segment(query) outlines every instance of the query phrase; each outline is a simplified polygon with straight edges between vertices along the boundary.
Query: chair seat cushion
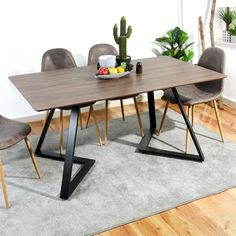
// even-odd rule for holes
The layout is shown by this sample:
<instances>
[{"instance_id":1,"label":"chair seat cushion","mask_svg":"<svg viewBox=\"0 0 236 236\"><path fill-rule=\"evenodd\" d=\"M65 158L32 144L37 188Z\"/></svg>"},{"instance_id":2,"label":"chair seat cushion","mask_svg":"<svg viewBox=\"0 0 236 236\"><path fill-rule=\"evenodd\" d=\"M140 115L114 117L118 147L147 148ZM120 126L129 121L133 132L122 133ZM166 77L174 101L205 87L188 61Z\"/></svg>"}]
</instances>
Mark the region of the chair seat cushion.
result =
<instances>
[{"instance_id":1,"label":"chair seat cushion","mask_svg":"<svg viewBox=\"0 0 236 236\"><path fill-rule=\"evenodd\" d=\"M214 93L206 92L198 88L196 85L192 84L190 85L188 85L177 87L177 90L181 100L184 105L193 105L206 102L211 101L217 98L221 94L217 93ZM163 100L169 101L172 103L177 103L173 93L171 89L168 89L164 91L164 95L162 97Z\"/></svg>"},{"instance_id":2,"label":"chair seat cushion","mask_svg":"<svg viewBox=\"0 0 236 236\"><path fill-rule=\"evenodd\" d=\"M12 120L6 118L0 115L0 150L5 149L19 142L25 138L30 132L31 131L31 127L27 124Z\"/></svg>"}]
</instances>

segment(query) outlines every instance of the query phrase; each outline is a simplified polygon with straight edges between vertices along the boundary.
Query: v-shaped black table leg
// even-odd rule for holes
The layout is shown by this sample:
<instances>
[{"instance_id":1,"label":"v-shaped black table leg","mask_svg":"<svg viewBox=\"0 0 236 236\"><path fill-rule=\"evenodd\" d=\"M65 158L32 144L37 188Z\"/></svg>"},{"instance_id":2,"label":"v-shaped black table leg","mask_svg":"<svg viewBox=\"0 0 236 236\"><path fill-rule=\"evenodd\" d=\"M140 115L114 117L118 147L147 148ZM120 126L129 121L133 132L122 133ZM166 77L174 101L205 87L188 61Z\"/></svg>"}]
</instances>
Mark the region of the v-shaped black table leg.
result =
<instances>
[{"instance_id":1,"label":"v-shaped black table leg","mask_svg":"<svg viewBox=\"0 0 236 236\"><path fill-rule=\"evenodd\" d=\"M204 160L204 156L200 146L196 137L193 129L187 117L182 103L179 97L179 95L176 88L172 88L172 91L174 95L183 117L191 136L198 153L198 155L169 151L155 148L149 147L149 144L156 129L156 122L155 107L154 96L154 92L148 92L148 102L149 112L150 128L143 138L142 139L138 147L138 151L143 152L141 153L156 155L179 159L192 161L203 162Z\"/></svg>"},{"instance_id":2,"label":"v-shaped black table leg","mask_svg":"<svg viewBox=\"0 0 236 236\"><path fill-rule=\"evenodd\" d=\"M95 160L78 157L74 156L74 152L76 141L77 130L78 124L78 120L80 113L80 107L72 107L70 116L70 120L68 133L68 137L66 149L66 153L65 155L57 153L53 153L41 150L42 146L54 113L55 109L51 110L50 111L46 121L41 135L35 152L38 156L64 162L64 168L62 178L60 197L65 200L68 199L73 192L82 180L86 175L95 162ZM72 169L74 163L83 166L72 176Z\"/></svg>"}]
</instances>

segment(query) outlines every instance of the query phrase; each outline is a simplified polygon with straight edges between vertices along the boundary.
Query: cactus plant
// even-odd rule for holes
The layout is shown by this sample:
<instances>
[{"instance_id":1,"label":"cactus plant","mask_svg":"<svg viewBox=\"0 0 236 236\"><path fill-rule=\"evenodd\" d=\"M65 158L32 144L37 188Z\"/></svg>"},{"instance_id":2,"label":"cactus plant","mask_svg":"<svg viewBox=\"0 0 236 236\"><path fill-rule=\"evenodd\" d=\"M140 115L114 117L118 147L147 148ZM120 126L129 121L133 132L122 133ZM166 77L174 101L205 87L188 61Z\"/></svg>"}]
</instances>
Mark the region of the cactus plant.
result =
<instances>
[{"instance_id":1,"label":"cactus plant","mask_svg":"<svg viewBox=\"0 0 236 236\"><path fill-rule=\"evenodd\" d=\"M113 30L113 34L115 41L119 46L119 55L120 61L125 61L127 58L127 48L126 41L127 43L127 38L129 38L132 32L132 27L130 26L129 25L126 33L126 20L124 16L123 15L120 21L120 36L118 36L118 28L117 24L114 25Z\"/></svg>"}]
</instances>

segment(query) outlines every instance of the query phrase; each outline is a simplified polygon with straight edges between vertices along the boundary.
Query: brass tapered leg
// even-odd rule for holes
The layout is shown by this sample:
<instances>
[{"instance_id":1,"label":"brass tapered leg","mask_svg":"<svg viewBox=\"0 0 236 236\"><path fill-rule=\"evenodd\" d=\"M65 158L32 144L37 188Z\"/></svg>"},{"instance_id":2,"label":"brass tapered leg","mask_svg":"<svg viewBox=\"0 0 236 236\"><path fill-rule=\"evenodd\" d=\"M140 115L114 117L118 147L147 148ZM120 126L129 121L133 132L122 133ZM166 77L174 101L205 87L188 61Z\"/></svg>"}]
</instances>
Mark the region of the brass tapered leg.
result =
<instances>
[{"instance_id":1,"label":"brass tapered leg","mask_svg":"<svg viewBox=\"0 0 236 236\"><path fill-rule=\"evenodd\" d=\"M136 97L133 97L135 107L138 120L140 131L142 138L144 135L144 133L142 123L140 116L140 115L137 102Z\"/></svg>"},{"instance_id":2,"label":"brass tapered leg","mask_svg":"<svg viewBox=\"0 0 236 236\"><path fill-rule=\"evenodd\" d=\"M60 135L59 133L60 137L59 138L60 146L60 154L63 154L64 150L63 143L63 110L60 110L60 122L59 131Z\"/></svg>"},{"instance_id":3,"label":"brass tapered leg","mask_svg":"<svg viewBox=\"0 0 236 236\"><path fill-rule=\"evenodd\" d=\"M45 113L45 118L43 124L43 128L45 124L49 113L48 109Z\"/></svg>"},{"instance_id":4,"label":"brass tapered leg","mask_svg":"<svg viewBox=\"0 0 236 236\"><path fill-rule=\"evenodd\" d=\"M3 169L2 162L0 159L0 180L2 185L2 189L5 202L6 209L7 208L9 208L9 205L7 192L6 187L4 174Z\"/></svg>"},{"instance_id":5,"label":"brass tapered leg","mask_svg":"<svg viewBox=\"0 0 236 236\"><path fill-rule=\"evenodd\" d=\"M211 101L210 103L212 108L214 108L214 101Z\"/></svg>"},{"instance_id":6,"label":"brass tapered leg","mask_svg":"<svg viewBox=\"0 0 236 236\"><path fill-rule=\"evenodd\" d=\"M26 136L24 139L26 146L28 150L34 166L36 171L39 178L40 179L41 177L39 169L34 153L32 149L31 144Z\"/></svg>"},{"instance_id":7,"label":"brass tapered leg","mask_svg":"<svg viewBox=\"0 0 236 236\"><path fill-rule=\"evenodd\" d=\"M90 119L92 107L92 104L89 109L89 111L86 123L86 127L87 129L88 125Z\"/></svg>"},{"instance_id":8,"label":"brass tapered leg","mask_svg":"<svg viewBox=\"0 0 236 236\"><path fill-rule=\"evenodd\" d=\"M108 144L107 143L108 129L108 114L109 116L108 111L109 113L108 108L109 110L108 105L108 100L106 100L105 103L105 120L104 135L104 145Z\"/></svg>"},{"instance_id":9,"label":"brass tapered leg","mask_svg":"<svg viewBox=\"0 0 236 236\"><path fill-rule=\"evenodd\" d=\"M189 141L189 131L187 127L186 130L186 138L185 149L185 153L189 152L188 151ZM192 108L192 106L187 106L187 113L189 121L191 120Z\"/></svg>"},{"instance_id":10,"label":"brass tapered leg","mask_svg":"<svg viewBox=\"0 0 236 236\"><path fill-rule=\"evenodd\" d=\"M80 128L83 129L82 120L82 112L81 114L80 112L79 117Z\"/></svg>"},{"instance_id":11,"label":"brass tapered leg","mask_svg":"<svg viewBox=\"0 0 236 236\"><path fill-rule=\"evenodd\" d=\"M123 101L124 100L120 99L121 108L122 116L123 120L125 120L124 111Z\"/></svg>"},{"instance_id":12,"label":"brass tapered leg","mask_svg":"<svg viewBox=\"0 0 236 236\"><path fill-rule=\"evenodd\" d=\"M101 146L103 145L101 138L100 131L100 129L99 129L96 117L95 112L93 108L93 106L89 107L91 108L91 113L93 117L94 123L96 129L96 133L98 138L98 140Z\"/></svg>"},{"instance_id":13,"label":"brass tapered leg","mask_svg":"<svg viewBox=\"0 0 236 236\"><path fill-rule=\"evenodd\" d=\"M216 100L213 101L213 102L216 116L219 129L222 141L223 142L224 142L224 138L223 131L220 118L217 105Z\"/></svg>"},{"instance_id":14,"label":"brass tapered leg","mask_svg":"<svg viewBox=\"0 0 236 236\"><path fill-rule=\"evenodd\" d=\"M195 111L195 107L196 106L192 105L192 126L194 126L194 119Z\"/></svg>"},{"instance_id":15,"label":"brass tapered leg","mask_svg":"<svg viewBox=\"0 0 236 236\"><path fill-rule=\"evenodd\" d=\"M156 135L159 135L161 133L163 126L166 115L168 109L169 103L169 101L167 101L166 104L163 115L161 120L159 129L156 133Z\"/></svg>"}]
</instances>

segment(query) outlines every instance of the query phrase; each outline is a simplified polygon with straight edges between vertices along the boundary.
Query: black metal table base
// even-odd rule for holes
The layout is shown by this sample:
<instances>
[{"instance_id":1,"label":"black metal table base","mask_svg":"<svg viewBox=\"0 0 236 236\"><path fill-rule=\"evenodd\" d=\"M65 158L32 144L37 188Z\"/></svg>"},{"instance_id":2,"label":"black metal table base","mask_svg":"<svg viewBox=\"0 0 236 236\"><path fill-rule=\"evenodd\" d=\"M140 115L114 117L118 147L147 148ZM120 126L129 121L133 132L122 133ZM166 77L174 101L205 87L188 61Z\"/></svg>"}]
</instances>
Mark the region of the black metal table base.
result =
<instances>
[{"instance_id":1,"label":"black metal table base","mask_svg":"<svg viewBox=\"0 0 236 236\"><path fill-rule=\"evenodd\" d=\"M158 155L166 157L179 159L199 162L203 162L204 160L204 156L200 146L190 123L185 112L183 105L180 99L176 88L172 88L172 91L174 95L183 117L191 136L198 153L198 155L184 153L171 151L164 150L151 147L148 146L156 129L156 121L155 110L154 93L152 92L148 92L148 102L149 112L150 128L149 130L142 139L138 147L138 151L147 154Z\"/></svg>"},{"instance_id":2,"label":"black metal table base","mask_svg":"<svg viewBox=\"0 0 236 236\"><path fill-rule=\"evenodd\" d=\"M64 162L64 168L63 172L61 188L60 197L65 200L69 198L70 196L86 175L95 162L95 160L78 157L74 156L74 151L75 147L77 130L78 124L78 120L80 112L80 107L72 107L71 111L69 127L68 137L66 149L66 154L62 155L58 153L54 153L48 152L41 150L42 146L54 113L55 109L50 111L46 121L41 135L36 149L36 155L41 157ZM72 177L72 170L73 164L78 164L82 166Z\"/></svg>"},{"instance_id":3,"label":"black metal table base","mask_svg":"<svg viewBox=\"0 0 236 236\"><path fill-rule=\"evenodd\" d=\"M91 168L95 162L95 160L78 157L74 156L74 151L75 147L77 130L78 124L78 120L80 113L80 107L72 107L71 111L67 144L66 149L66 154L62 155L58 153L53 153L41 150L42 146L50 124L54 113L55 109L50 110L49 114L46 121L35 152L38 156L64 162L64 166L61 187L60 198L67 200L73 192L83 179ZM153 148L148 146L151 139L156 129L155 103L154 100L154 92L148 92L148 100L149 112L150 128L149 130L142 139L138 147L138 151L147 154L152 154L159 155L167 157L200 162L204 161L204 156L201 149L191 125L187 117L177 91L176 88L172 88L175 97L179 107L188 129L190 133L198 153L198 155L188 154L176 152ZM73 164L78 164L83 166L72 176L72 170Z\"/></svg>"}]
</instances>

